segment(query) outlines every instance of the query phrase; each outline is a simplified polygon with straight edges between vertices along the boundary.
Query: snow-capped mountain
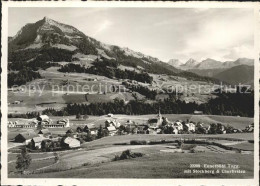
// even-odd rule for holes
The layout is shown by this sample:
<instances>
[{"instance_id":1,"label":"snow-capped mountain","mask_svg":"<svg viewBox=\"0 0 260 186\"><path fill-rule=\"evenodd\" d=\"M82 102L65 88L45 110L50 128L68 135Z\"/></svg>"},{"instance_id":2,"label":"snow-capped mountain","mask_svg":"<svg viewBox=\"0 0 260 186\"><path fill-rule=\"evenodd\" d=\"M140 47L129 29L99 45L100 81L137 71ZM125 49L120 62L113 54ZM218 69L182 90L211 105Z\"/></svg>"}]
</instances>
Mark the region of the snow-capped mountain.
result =
<instances>
[{"instance_id":1,"label":"snow-capped mountain","mask_svg":"<svg viewBox=\"0 0 260 186\"><path fill-rule=\"evenodd\" d=\"M245 65L252 66L254 65L254 60L252 59L244 58L240 58L234 61L227 61L223 62L208 58L200 62L197 62L197 61L193 59L189 59L186 63L178 66L176 64L175 66L180 69L184 70L188 70L192 72L192 71L201 70L220 69L226 69L241 65ZM176 60L177 62L177 59Z\"/></svg>"}]
</instances>

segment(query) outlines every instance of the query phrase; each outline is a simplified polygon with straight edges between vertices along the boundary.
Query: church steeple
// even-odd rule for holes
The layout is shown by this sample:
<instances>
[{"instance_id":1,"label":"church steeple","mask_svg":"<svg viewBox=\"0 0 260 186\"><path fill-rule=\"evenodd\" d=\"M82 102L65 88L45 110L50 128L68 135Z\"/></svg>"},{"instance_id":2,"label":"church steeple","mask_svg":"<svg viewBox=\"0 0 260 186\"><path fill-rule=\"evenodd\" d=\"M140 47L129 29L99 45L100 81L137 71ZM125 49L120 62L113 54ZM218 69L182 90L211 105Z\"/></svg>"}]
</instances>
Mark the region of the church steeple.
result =
<instances>
[{"instance_id":1,"label":"church steeple","mask_svg":"<svg viewBox=\"0 0 260 186\"><path fill-rule=\"evenodd\" d=\"M159 110L157 118L157 127L161 126L163 121L162 116L160 111L160 107L159 106Z\"/></svg>"},{"instance_id":2,"label":"church steeple","mask_svg":"<svg viewBox=\"0 0 260 186\"><path fill-rule=\"evenodd\" d=\"M159 106L158 118L159 117L161 117L160 108Z\"/></svg>"}]
</instances>

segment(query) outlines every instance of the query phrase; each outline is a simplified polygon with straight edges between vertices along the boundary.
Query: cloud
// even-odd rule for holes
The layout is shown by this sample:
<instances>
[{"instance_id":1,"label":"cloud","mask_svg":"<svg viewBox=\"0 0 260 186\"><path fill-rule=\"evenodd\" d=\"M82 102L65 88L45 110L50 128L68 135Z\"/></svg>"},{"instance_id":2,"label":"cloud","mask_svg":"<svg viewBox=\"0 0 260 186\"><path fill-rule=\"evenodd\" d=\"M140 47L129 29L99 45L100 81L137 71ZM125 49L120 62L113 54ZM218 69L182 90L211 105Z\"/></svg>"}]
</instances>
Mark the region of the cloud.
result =
<instances>
[{"instance_id":1,"label":"cloud","mask_svg":"<svg viewBox=\"0 0 260 186\"><path fill-rule=\"evenodd\" d=\"M101 24L99 24L97 29L96 30L93 34L95 36L101 33L101 32L105 32L112 24L112 22L108 20L103 21Z\"/></svg>"},{"instance_id":2,"label":"cloud","mask_svg":"<svg viewBox=\"0 0 260 186\"><path fill-rule=\"evenodd\" d=\"M102 42L127 47L133 50L142 52L145 54L157 57L161 60L166 61L172 58L177 58L185 62L191 57L199 61L206 58L214 58L218 60L236 60L237 57L250 57L253 50L254 41L254 14L253 9L243 8L146 8L54 8L10 8L8 19L9 19L8 30L10 36L15 35L20 28L26 24L35 22L47 15L53 19L66 24L74 26L87 35L93 37Z\"/></svg>"},{"instance_id":3,"label":"cloud","mask_svg":"<svg viewBox=\"0 0 260 186\"><path fill-rule=\"evenodd\" d=\"M253 48L245 45L241 45L243 46L238 46L234 47L231 49L229 51L225 56L224 54L224 58L228 59L230 60L244 57L253 58L254 58L254 50L250 49Z\"/></svg>"}]
</instances>

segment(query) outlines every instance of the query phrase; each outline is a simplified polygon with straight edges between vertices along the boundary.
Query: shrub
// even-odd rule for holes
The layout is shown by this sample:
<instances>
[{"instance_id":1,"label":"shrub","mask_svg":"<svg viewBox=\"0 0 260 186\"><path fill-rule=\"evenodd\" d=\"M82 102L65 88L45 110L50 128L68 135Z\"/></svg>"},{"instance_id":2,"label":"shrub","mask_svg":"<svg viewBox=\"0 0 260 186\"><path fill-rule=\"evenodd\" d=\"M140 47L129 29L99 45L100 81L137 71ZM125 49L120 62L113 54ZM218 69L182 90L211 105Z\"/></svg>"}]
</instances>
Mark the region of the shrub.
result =
<instances>
[{"instance_id":1,"label":"shrub","mask_svg":"<svg viewBox=\"0 0 260 186\"><path fill-rule=\"evenodd\" d=\"M130 143L132 145L145 145L148 143L144 140L131 140Z\"/></svg>"},{"instance_id":2,"label":"shrub","mask_svg":"<svg viewBox=\"0 0 260 186\"><path fill-rule=\"evenodd\" d=\"M144 155L141 153L133 153L129 150L125 150L125 152L124 150L120 156L116 155L115 156L113 159L113 161L123 160L125 159L129 159L134 158L141 157Z\"/></svg>"}]
</instances>

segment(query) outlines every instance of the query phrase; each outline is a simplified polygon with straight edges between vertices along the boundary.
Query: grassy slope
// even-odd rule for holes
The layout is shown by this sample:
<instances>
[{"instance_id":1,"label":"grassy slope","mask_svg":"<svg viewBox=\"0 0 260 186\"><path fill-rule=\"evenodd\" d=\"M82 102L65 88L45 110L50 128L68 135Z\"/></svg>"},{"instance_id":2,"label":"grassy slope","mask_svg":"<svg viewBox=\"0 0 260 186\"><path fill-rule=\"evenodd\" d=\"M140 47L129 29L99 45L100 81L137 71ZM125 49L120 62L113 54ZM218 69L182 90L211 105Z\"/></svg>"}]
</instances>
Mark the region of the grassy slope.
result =
<instances>
[{"instance_id":1,"label":"grassy slope","mask_svg":"<svg viewBox=\"0 0 260 186\"><path fill-rule=\"evenodd\" d=\"M84 168L76 169L61 172L38 174L34 174L25 177L44 177L67 178L67 177L74 178L140 178L252 178L253 174L253 156L249 155L233 154L225 154L211 153L185 154L173 153L160 153L156 154L152 154L139 158L106 163L101 164ZM246 174L220 174L216 175L212 174L184 174L183 171L189 168L190 163L198 163L199 161L202 166L204 163L209 164L239 164L242 170L246 170Z\"/></svg>"},{"instance_id":2,"label":"grassy slope","mask_svg":"<svg viewBox=\"0 0 260 186\"><path fill-rule=\"evenodd\" d=\"M98 146L105 146L112 145L116 143L128 143L132 140L145 140L149 141L156 140L172 140L180 138L183 138L188 139L188 138L192 139L200 137L201 138L221 138L226 139L224 138L236 139L253 140L254 138L253 133L241 133L243 134L238 133L236 134L229 134L209 135L200 135L196 134L182 135L171 135L167 134L153 135L131 135L115 136L111 136L103 138L90 142L83 144L82 145L83 148L94 148Z\"/></svg>"}]
</instances>

